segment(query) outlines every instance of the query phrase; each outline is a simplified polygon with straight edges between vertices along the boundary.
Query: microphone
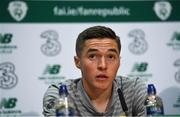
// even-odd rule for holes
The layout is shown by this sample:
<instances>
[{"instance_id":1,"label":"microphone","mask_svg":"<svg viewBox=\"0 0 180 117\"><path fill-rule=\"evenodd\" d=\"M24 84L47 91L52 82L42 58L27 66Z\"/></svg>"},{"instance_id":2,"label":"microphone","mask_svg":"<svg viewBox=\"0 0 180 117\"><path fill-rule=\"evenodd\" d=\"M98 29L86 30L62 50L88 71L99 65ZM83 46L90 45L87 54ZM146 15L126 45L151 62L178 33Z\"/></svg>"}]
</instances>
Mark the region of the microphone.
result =
<instances>
[{"instance_id":1,"label":"microphone","mask_svg":"<svg viewBox=\"0 0 180 117\"><path fill-rule=\"evenodd\" d=\"M128 116L128 112L127 114L128 109L127 104L126 104L124 96L120 88L117 89L117 90L120 102L121 102L122 108L125 113L126 116Z\"/></svg>"}]
</instances>

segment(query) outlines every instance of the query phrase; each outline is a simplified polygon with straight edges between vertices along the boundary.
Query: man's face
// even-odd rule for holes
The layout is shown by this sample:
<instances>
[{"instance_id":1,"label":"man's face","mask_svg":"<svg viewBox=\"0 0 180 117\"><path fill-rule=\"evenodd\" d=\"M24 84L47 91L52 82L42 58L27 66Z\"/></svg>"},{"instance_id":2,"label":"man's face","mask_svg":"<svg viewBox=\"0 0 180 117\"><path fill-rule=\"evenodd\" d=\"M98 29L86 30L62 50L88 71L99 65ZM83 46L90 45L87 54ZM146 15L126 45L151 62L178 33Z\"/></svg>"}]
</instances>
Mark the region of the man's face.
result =
<instances>
[{"instance_id":1,"label":"man's face","mask_svg":"<svg viewBox=\"0 0 180 117\"><path fill-rule=\"evenodd\" d=\"M98 39L94 38L96 39L91 39L86 41L82 52L80 57L75 56L75 63L77 67L81 70L82 74L83 81L83 85L85 89L96 89L105 90L109 88L112 88L112 83L115 77L120 64L120 59L119 52L117 44L114 40L106 38L104 39Z\"/></svg>"}]
</instances>

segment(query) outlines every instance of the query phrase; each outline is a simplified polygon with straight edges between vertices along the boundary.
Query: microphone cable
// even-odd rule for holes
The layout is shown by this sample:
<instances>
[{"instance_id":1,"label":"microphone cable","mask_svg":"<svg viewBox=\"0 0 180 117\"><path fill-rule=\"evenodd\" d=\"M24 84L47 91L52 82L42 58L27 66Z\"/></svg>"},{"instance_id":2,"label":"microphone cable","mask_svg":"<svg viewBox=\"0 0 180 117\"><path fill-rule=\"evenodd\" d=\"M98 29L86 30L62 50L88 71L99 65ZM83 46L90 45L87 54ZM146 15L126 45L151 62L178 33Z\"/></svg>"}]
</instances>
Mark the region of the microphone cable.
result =
<instances>
[{"instance_id":1,"label":"microphone cable","mask_svg":"<svg viewBox=\"0 0 180 117\"><path fill-rule=\"evenodd\" d=\"M124 111L126 116L128 116L128 112L127 114L128 109L127 104L126 104L124 96L120 88L117 89L117 90L120 102L122 106L123 111Z\"/></svg>"}]
</instances>

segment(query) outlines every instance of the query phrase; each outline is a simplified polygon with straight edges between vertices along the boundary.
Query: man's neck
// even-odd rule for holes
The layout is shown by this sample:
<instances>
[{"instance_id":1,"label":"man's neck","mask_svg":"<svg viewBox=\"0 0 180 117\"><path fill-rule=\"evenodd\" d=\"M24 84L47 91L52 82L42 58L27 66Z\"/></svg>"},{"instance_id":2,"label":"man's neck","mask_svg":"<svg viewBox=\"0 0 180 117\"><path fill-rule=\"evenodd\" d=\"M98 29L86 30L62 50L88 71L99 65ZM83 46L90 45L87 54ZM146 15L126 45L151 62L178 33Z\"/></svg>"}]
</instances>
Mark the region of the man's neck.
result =
<instances>
[{"instance_id":1,"label":"man's neck","mask_svg":"<svg viewBox=\"0 0 180 117\"><path fill-rule=\"evenodd\" d=\"M91 101L93 105L97 110L99 112L106 112L107 108L108 105L111 97L111 93L108 93L108 96L105 91L104 94L101 94L97 96L99 97L91 98Z\"/></svg>"},{"instance_id":2,"label":"man's neck","mask_svg":"<svg viewBox=\"0 0 180 117\"><path fill-rule=\"evenodd\" d=\"M98 89L94 89L85 87L84 88L91 101L93 106L97 109L98 112L105 112L107 108L109 102L111 98L112 90L113 86L110 86L112 87L105 90Z\"/></svg>"}]
</instances>

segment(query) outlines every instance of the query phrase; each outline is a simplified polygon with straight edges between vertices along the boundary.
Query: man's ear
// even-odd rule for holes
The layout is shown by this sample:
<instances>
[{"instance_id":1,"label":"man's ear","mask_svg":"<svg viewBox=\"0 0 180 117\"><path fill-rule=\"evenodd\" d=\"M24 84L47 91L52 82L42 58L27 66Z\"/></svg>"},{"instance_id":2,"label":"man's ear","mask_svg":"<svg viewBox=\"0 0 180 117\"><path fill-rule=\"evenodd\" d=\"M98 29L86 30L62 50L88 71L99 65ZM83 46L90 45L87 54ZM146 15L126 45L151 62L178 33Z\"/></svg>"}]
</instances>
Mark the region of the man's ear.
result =
<instances>
[{"instance_id":1,"label":"man's ear","mask_svg":"<svg viewBox=\"0 0 180 117\"><path fill-rule=\"evenodd\" d=\"M74 56L74 60L76 67L80 69L80 58L78 56Z\"/></svg>"}]
</instances>

